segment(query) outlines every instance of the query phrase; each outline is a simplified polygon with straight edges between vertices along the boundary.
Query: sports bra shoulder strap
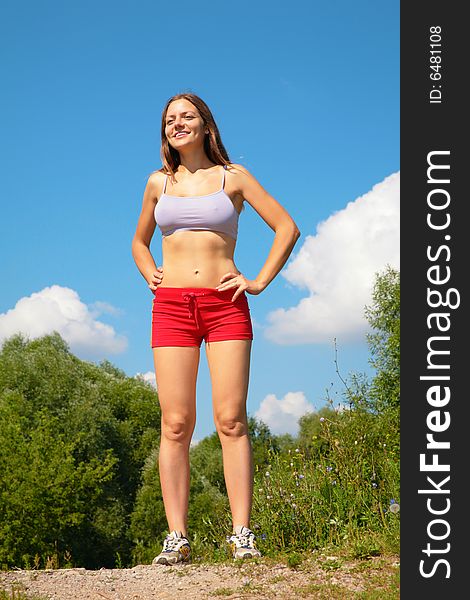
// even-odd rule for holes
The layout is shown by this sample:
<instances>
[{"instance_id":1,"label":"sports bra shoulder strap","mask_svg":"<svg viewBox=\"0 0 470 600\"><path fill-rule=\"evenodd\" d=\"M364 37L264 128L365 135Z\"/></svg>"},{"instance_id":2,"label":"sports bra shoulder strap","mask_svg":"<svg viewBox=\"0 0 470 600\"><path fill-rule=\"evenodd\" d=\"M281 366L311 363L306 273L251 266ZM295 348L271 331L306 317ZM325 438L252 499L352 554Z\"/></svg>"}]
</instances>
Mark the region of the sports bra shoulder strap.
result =
<instances>
[{"instance_id":1,"label":"sports bra shoulder strap","mask_svg":"<svg viewBox=\"0 0 470 600\"><path fill-rule=\"evenodd\" d=\"M165 176L164 183L162 192L161 196L162 195L164 194L166 189L167 179L168 177L166 173L165 175L164 178Z\"/></svg>"},{"instance_id":2,"label":"sports bra shoulder strap","mask_svg":"<svg viewBox=\"0 0 470 600\"><path fill-rule=\"evenodd\" d=\"M224 164L223 167L222 177L221 190L225 189L224 188L225 178L225 172L227 165Z\"/></svg>"}]
</instances>

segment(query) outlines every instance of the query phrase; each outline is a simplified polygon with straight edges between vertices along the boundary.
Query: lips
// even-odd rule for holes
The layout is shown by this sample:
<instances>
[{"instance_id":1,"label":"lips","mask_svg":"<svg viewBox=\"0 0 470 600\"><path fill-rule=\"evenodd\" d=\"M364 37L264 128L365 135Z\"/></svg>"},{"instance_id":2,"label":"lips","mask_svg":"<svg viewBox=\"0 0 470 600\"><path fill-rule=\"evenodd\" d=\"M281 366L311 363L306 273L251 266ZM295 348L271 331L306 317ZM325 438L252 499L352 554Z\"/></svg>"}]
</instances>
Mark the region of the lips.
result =
<instances>
[{"instance_id":1,"label":"lips","mask_svg":"<svg viewBox=\"0 0 470 600\"><path fill-rule=\"evenodd\" d=\"M173 137L177 138L184 137L184 136L189 134L189 132L179 132Z\"/></svg>"}]
</instances>

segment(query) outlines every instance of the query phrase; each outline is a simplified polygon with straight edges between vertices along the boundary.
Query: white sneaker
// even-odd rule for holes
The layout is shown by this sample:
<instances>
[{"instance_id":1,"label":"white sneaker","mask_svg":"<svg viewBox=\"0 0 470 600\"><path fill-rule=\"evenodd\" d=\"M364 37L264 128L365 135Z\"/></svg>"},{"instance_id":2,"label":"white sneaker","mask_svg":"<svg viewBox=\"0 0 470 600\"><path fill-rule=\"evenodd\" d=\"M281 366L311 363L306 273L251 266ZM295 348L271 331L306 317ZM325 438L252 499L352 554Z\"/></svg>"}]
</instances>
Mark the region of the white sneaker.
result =
<instances>
[{"instance_id":1,"label":"white sneaker","mask_svg":"<svg viewBox=\"0 0 470 600\"><path fill-rule=\"evenodd\" d=\"M161 553L153 559L152 564L159 564L170 565L182 562L190 562L191 548L188 539L182 535L182 532L174 530L164 539L163 549Z\"/></svg>"},{"instance_id":2,"label":"white sneaker","mask_svg":"<svg viewBox=\"0 0 470 600\"><path fill-rule=\"evenodd\" d=\"M261 555L260 551L256 548L254 540L255 540L255 535L250 529L244 526L236 526L235 533L230 536L227 536L227 541L231 546L233 558L238 559L260 557Z\"/></svg>"}]
</instances>

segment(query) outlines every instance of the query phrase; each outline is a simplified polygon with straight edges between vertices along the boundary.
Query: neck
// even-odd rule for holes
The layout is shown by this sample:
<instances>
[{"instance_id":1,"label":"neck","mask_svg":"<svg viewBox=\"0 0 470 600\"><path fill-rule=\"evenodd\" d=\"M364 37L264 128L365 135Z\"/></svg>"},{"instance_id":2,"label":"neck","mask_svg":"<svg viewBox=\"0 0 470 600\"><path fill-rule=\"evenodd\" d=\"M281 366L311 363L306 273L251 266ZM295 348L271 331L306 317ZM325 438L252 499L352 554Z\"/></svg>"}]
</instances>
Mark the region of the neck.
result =
<instances>
[{"instance_id":1,"label":"neck","mask_svg":"<svg viewBox=\"0 0 470 600\"><path fill-rule=\"evenodd\" d=\"M180 151L180 165L177 171L194 173L200 169L205 169L214 166L215 163L209 160L202 146L200 149L188 151L189 152Z\"/></svg>"}]
</instances>

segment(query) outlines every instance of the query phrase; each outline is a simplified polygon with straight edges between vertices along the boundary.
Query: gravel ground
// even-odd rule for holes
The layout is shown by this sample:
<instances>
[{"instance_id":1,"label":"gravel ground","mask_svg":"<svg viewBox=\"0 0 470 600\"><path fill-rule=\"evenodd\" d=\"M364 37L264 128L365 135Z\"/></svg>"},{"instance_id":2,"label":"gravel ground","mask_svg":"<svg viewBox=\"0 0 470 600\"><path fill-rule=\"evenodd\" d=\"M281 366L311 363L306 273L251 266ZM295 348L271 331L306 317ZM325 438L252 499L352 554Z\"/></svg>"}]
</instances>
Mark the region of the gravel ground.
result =
<instances>
[{"instance_id":1,"label":"gravel ground","mask_svg":"<svg viewBox=\"0 0 470 600\"><path fill-rule=\"evenodd\" d=\"M205 599L210 598L271 600L275 598L294 600L298 598L354 598L355 592L388 590L392 580L399 568L398 556L382 557L367 561L343 562L334 557L324 557L304 561L299 569L292 569L283 564L268 563L264 558L256 562L246 562L240 565L212 564L191 564L171 566L159 566L139 565L130 569L102 569L94 571L80 568L36 571L32 570L20 570L0 572L0 589L9 592L15 589L33 597L37 596L50 600L144 600Z\"/></svg>"}]
</instances>

